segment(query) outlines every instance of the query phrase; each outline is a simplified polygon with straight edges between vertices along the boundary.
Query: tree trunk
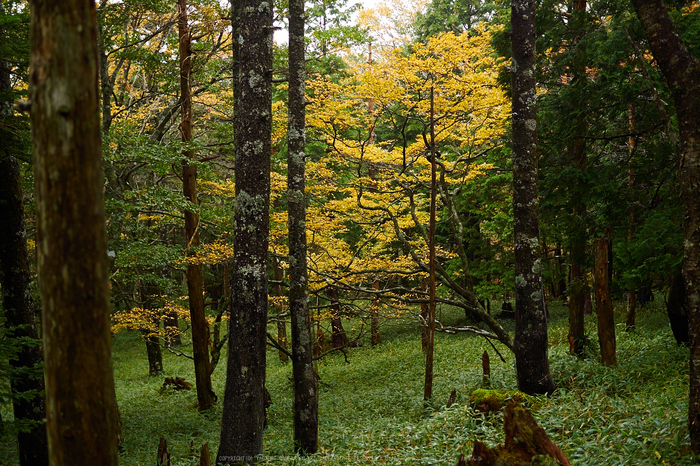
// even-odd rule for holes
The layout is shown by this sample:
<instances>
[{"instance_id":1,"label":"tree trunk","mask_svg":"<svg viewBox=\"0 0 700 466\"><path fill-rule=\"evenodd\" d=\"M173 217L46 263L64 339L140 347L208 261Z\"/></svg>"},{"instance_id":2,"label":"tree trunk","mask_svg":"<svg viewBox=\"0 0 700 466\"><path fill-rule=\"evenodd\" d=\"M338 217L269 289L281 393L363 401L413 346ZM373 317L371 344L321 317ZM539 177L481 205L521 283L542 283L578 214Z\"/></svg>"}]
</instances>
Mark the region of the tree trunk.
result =
<instances>
[{"instance_id":1,"label":"tree trunk","mask_svg":"<svg viewBox=\"0 0 700 466\"><path fill-rule=\"evenodd\" d=\"M633 0L634 7L647 37L652 51L664 75L674 99L680 133L681 162L680 176L684 215L684 251L683 274L686 286L686 302L689 319L690 349L690 364L689 428L692 448L696 455L700 455L700 192L700 61L690 53L683 43L664 5L662 0Z\"/></svg>"},{"instance_id":2,"label":"tree trunk","mask_svg":"<svg viewBox=\"0 0 700 466\"><path fill-rule=\"evenodd\" d=\"M598 335L602 364L609 366L617 366L616 349L615 327L612 302L610 294L610 285L608 271L609 260L608 255L608 238L599 238L595 240L595 263L594 270L596 311L598 318Z\"/></svg>"},{"instance_id":3,"label":"tree trunk","mask_svg":"<svg viewBox=\"0 0 700 466\"><path fill-rule=\"evenodd\" d=\"M430 309L429 302L427 301L421 303L420 309L421 325L421 343L423 354L427 353L428 346L429 342L429 333L428 322L430 315ZM421 279L421 293L428 293L429 282L429 278L425 277Z\"/></svg>"},{"instance_id":4,"label":"tree trunk","mask_svg":"<svg viewBox=\"0 0 700 466\"><path fill-rule=\"evenodd\" d=\"M31 66L30 91L37 208L37 258L44 342L47 426L50 464L71 466L118 465L118 417L112 367L109 304L109 278L104 207L99 113L97 41L94 0L54 0L50 1L31 1Z\"/></svg>"},{"instance_id":5,"label":"tree trunk","mask_svg":"<svg viewBox=\"0 0 700 466\"><path fill-rule=\"evenodd\" d=\"M431 85L430 96L430 146L431 180L430 203L430 212L428 236L429 260L429 304L427 345L425 353L426 357L424 387L424 403L432 399L434 358L434 344L436 309L436 247L435 243L436 225L437 172L436 174L437 154L435 146L434 90Z\"/></svg>"},{"instance_id":6,"label":"tree trunk","mask_svg":"<svg viewBox=\"0 0 700 466\"><path fill-rule=\"evenodd\" d=\"M576 119L573 139L571 144L572 164L580 173L579 178L573 187L573 220L572 231L570 235L571 247L571 282L569 292L569 334L570 352L580 357L583 355L583 345L585 340L584 321L585 295L587 288L585 274L586 252L586 230L583 220L586 210L586 206L583 197L585 187L583 179L587 168L586 140L584 138L587 132L586 113L584 109L580 109ZM574 79L572 83L582 95L585 91L587 78L586 69L587 55L585 45L581 41L586 31L586 0L574 0L573 24L574 42L577 48L573 64Z\"/></svg>"},{"instance_id":7,"label":"tree trunk","mask_svg":"<svg viewBox=\"0 0 700 466\"><path fill-rule=\"evenodd\" d=\"M273 266L275 281L278 282L275 286L275 296L280 300L280 304L276 305L276 311L278 316L277 321L277 343L282 349L278 351L278 356L281 362L287 362L289 358L286 351L282 351L288 349L287 332L286 323L284 319L280 317L283 313L284 307L281 301L284 297L283 288L281 283L284 278L282 268L279 259L275 257L273 260Z\"/></svg>"},{"instance_id":8,"label":"tree trunk","mask_svg":"<svg viewBox=\"0 0 700 466\"><path fill-rule=\"evenodd\" d=\"M206 410L216 403L217 398L212 388L210 373L209 348L209 329L205 314L201 265L188 263L186 271L192 334L194 366L199 410ZM190 77L192 66L191 36L189 30L187 12L187 0L178 0L178 18L181 97L182 106L180 130L183 143L188 144L192 139L192 104L190 88ZM198 205L197 192L197 168L184 160L183 165L182 178L184 196L194 205ZM199 214L186 208L184 213L185 221L185 233L186 249L199 246ZM185 153L186 159L195 159L194 152L186 149Z\"/></svg>"},{"instance_id":9,"label":"tree trunk","mask_svg":"<svg viewBox=\"0 0 700 466\"><path fill-rule=\"evenodd\" d=\"M9 335L13 338L39 341L36 319L30 289L31 277L29 267L19 165L17 159L8 154L0 154L0 218L3 223L4 231L0 238L0 284L2 291L4 313ZM35 466L48 465L48 449L45 419L44 386L43 376L32 375L42 362L41 346L20 343L21 347L10 363L13 368L10 379L13 396L14 418L20 422L32 422L30 430L18 432L20 466ZM0 93L7 91L2 84L3 76L0 76Z\"/></svg>"},{"instance_id":10,"label":"tree trunk","mask_svg":"<svg viewBox=\"0 0 700 466\"><path fill-rule=\"evenodd\" d=\"M218 462L225 464L239 464L256 461L256 455L262 454L262 439L265 411L265 387L268 286L267 267L268 249L272 111L271 106L272 34L272 6L270 2L257 0L243 0L232 3L234 49L234 85L235 179L236 183L234 225L235 230L228 363Z\"/></svg>"},{"instance_id":11,"label":"tree trunk","mask_svg":"<svg viewBox=\"0 0 700 466\"><path fill-rule=\"evenodd\" d=\"M294 395L294 443L296 452L303 455L314 454L318 448L318 402L316 382L313 363L312 340L310 321L307 264L305 175L305 77L305 21L304 0L289 0L289 65L288 172L287 180L288 188L288 211L290 282L289 292L292 338L292 352Z\"/></svg>"},{"instance_id":12,"label":"tree trunk","mask_svg":"<svg viewBox=\"0 0 700 466\"><path fill-rule=\"evenodd\" d=\"M529 394L553 393L555 387L550 374L548 359L547 320L544 305L539 239L538 176L537 167L535 52L535 0L513 0L511 4L512 42L512 77L513 200L516 306L514 347L519 390Z\"/></svg>"},{"instance_id":13,"label":"tree trunk","mask_svg":"<svg viewBox=\"0 0 700 466\"><path fill-rule=\"evenodd\" d=\"M374 346L378 345L381 342L379 324L379 299L376 298L372 301L370 309L371 329L371 345ZM373 289L378 292L379 289L379 281L374 279L373 285Z\"/></svg>"},{"instance_id":14,"label":"tree trunk","mask_svg":"<svg viewBox=\"0 0 700 466\"><path fill-rule=\"evenodd\" d=\"M146 317L151 325L155 325L155 329L151 328L147 328L141 332L146 345L149 368L149 376L155 376L163 372L162 352L158 332L160 321L160 316L154 312L153 296L157 294L157 287L142 282L141 289L141 300L143 309L150 311Z\"/></svg>"},{"instance_id":15,"label":"tree trunk","mask_svg":"<svg viewBox=\"0 0 700 466\"><path fill-rule=\"evenodd\" d=\"M9 337L39 341L34 304L30 292L31 275L29 265L21 185L20 165L9 149L2 150L4 146L0 146L0 218L5 229L0 237L0 285L2 292L4 313ZM18 433L19 457L21 466L48 465L48 449L46 427L44 422L45 412L43 376L30 376L28 372L34 372L43 361L41 347L20 343L21 347L10 363L13 369L9 378L13 395L13 410L16 421L33 423L27 431L23 430ZM12 128L13 115L11 103L12 89L10 72L12 66L0 58L0 123L0 127ZM4 45L4 31L0 29L0 46ZM0 4L0 14L5 14L2 4ZM30 395L24 392L35 393Z\"/></svg>"}]
</instances>

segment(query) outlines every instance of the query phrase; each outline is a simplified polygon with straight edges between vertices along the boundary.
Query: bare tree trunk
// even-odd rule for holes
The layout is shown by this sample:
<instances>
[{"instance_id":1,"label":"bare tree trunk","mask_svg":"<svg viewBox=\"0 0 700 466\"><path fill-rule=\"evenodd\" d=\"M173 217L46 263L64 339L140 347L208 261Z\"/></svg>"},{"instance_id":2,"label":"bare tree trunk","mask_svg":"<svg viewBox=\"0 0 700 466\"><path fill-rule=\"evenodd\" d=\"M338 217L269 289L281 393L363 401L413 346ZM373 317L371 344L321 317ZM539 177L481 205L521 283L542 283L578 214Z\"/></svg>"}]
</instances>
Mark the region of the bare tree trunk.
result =
<instances>
[{"instance_id":1,"label":"bare tree trunk","mask_svg":"<svg viewBox=\"0 0 700 466\"><path fill-rule=\"evenodd\" d=\"M684 208L684 251L683 274L686 286L686 303L689 321L690 346L691 350L690 359L689 429L692 449L696 455L700 455L700 187L700 60L692 55L684 45L662 0L633 0L634 7L647 37L651 49L664 75L674 99L680 132L680 147L681 163L680 176L682 197Z\"/></svg>"},{"instance_id":2,"label":"bare tree trunk","mask_svg":"<svg viewBox=\"0 0 700 466\"><path fill-rule=\"evenodd\" d=\"M17 159L8 154L0 154L0 218L5 229L0 237L0 284L2 288L3 305L9 336L20 339L39 340L33 303L31 298L30 285L31 279L29 267L19 167ZM43 376L32 375L42 362L41 346L22 343L16 357L9 362L13 368L10 379L13 396L14 417L21 423L31 422L29 431L23 430L18 433L18 441L21 466L35 466L48 465L48 449L45 419L44 386ZM0 93L5 90L0 87Z\"/></svg>"},{"instance_id":3,"label":"bare tree trunk","mask_svg":"<svg viewBox=\"0 0 700 466\"><path fill-rule=\"evenodd\" d=\"M153 313L155 307L152 299L157 292L157 287L146 283L141 283L141 301L143 309L151 311L147 317L149 323L156 326L155 330L152 328L146 328L142 333L146 346L149 368L149 376L154 376L163 372L162 351L161 352L160 338L158 335L158 330L160 322L160 316Z\"/></svg>"},{"instance_id":4,"label":"bare tree trunk","mask_svg":"<svg viewBox=\"0 0 700 466\"><path fill-rule=\"evenodd\" d=\"M290 281L289 294L292 337L292 353L294 392L294 439L295 451L303 455L314 454L318 448L318 397L313 362L312 339L310 322L307 263L305 174L305 77L305 17L304 0L289 0L289 67L288 172L287 180L288 188L288 210Z\"/></svg>"},{"instance_id":5,"label":"bare tree trunk","mask_svg":"<svg viewBox=\"0 0 700 466\"><path fill-rule=\"evenodd\" d=\"M548 360L547 320L544 304L539 241L538 173L537 166L535 52L535 0L513 0L511 4L512 44L512 73L513 195L516 306L514 348L519 390L529 394L553 393L555 387L550 374Z\"/></svg>"},{"instance_id":6,"label":"bare tree trunk","mask_svg":"<svg viewBox=\"0 0 700 466\"><path fill-rule=\"evenodd\" d=\"M112 367L109 305L109 280L103 192L99 111L97 37L94 0L54 0L50 1L31 1L31 66L30 91L37 208L37 258L44 342L47 426L50 464L57 466L118 465L118 417Z\"/></svg>"},{"instance_id":7,"label":"bare tree trunk","mask_svg":"<svg viewBox=\"0 0 700 466\"><path fill-rule=\"evenodd\" d=\"M612 301L610 295L610 285L608 271L609 260L608 253L608 238L599 238L595 240L595 264L594 271L596 312L598 317L598 335L602 364L609 366L617 366L616 351L615 326L613 315L613 310Z\"/></svg>"},{"instance_id":8,"label":"bare tree trunk","mask_svg":"<svg viewBox=\"0 0 700 466\"><path fill-rule=\"evenodd\" d=\"M585 338L584 323L585 294L588 290L585 275L586 251L586 230L582 223L586 210L586 206L583 200L584 183L580 179L574 186L572 195L574 202L573 211L574 223L570 237L571 245L571 285L569 291L569 336L570 352L580 357L583 355L583 345ZM577 88L579 93L584 94L587 79L586 70L586 52L585 45L581 41L586 31L586 0L574 0L573 31L575 35L573 40L577 47L576 55L574 59L574 78L573 85ZM572 165L581 172L579 177L583 178L587 169L586 141L584 137L588 131L585 110L581 109L576 121L573 139L571 143Z\"/></svg>"},{"instance_id":9,"label":"bare tree trunk","mask_svg":"<svg viewBox=\"0 0 700 466\"><path fill-rule=\"evenodd\" d=\"M430 309L429 302L422 302L420 307L421 327L421 343L423 353L426 353L428 348L429 342L429 333L428 322L430 315ZM428 292L429 284L429 279L425 277L421 279L421 292L426 293Z\"/></svg>"},{"instance_id":10,"label":"bare tree trunk","mask_svg":"<svg viewBox=\"0 0 700 466\"><path fill-rule=\"evenodd\" d=\"M257 461L256 456L261 454L265 411L265 386L268 285L267 267L268 251L270 175L272 112L271 108L272 32L272 3L260 0L243 0L232 3L234 55L234 123L236 150L235 171L236 186L234 224L235 230L228 360L220 442L217 463L238 464Z\"/></svg>"},{"instance_id":11,"label":"bare tree trunk","mask_svg":"<svg viewBox=\"0 0 700 466\"><path fill-rule=\"evenodd\" d=\"M205 315L201 265L189 263L186 270L192 334L194 365L199 411L206 410L216 403L217 398L212 388L210 373L209 348L209 330ZM192 66L191 37L188 26L187 7L187 0L178 0L178 18L181 96L182 105L180 130L183 143L189 143L192 139L192 104L190 88L190 77ZM197 192L197 168L183 160L182 178L184 195L193 205L198 205ZM184 210L186 249L199 246L199 214L190 210ZM194 160L194 151L185 150L186 159Z\"/></svg>"},{"instance_id":12,"label":"bare tree trunk","mask_svg":"<svg viewBox=\"0 0 700 466\"><path fill-rule=\"evenodd\" d=\"M29 265L19 162L8 149L0 150L0 216L4 229L0 239L0 285L2 289L3 307L9 336L20 340L39 341L34 303L30 291L31 275ZM31 375L43 361L41 346L34 346L25 342L10 363L13 369L10 375L14 416L20 423L32 423L18 433L19 458L21 466L48 465L48 446L45 419L44 386L43 375ZM12 128L13 124L12 98L11 65L0 58L0 123L0 127ZM4 31L0 29L0 46L5 45ZM0 13L5 14L2 4L0 4Z\"/></svg>"},{"instance_id":13,"label":"bare tree trunk","mask_svg":"<svg viewBox=\"0 0 700 466\"><path fill-rule=\"evenodd\" d=\"M424 403L432 398L433 378L434 348L435 323L436 313L436 249L435 245L436 219L437 177L436 169L437 159L436 161L437 152L435 147L434 94L433 89L431 86L430 99L430 143L431 181L430 204L430 215L428 236L429 250L429 302L428 327L425 374L424 389Z\"/></svg>"},{"instance_id":14,"label":"bare tree trunk","mask_svg":"<svg viewBox=\"0 0 700 466\"><path fill-rule=\"evenodd\" d=\"M277 343L282 349L278 351L279 360L286 363L289 359L286 351L282 351L288 349L287 332L286 323L284 319L280 317L283 312L284 307L281 303L276 306L276 311L278 316L277 321ZM275 286L275 296L281 301L284 296L282 285L283 275L283 271L279 259L275 257L273 260L273 266L275 281L278 282Z\"/></svg>"}]
</instances>

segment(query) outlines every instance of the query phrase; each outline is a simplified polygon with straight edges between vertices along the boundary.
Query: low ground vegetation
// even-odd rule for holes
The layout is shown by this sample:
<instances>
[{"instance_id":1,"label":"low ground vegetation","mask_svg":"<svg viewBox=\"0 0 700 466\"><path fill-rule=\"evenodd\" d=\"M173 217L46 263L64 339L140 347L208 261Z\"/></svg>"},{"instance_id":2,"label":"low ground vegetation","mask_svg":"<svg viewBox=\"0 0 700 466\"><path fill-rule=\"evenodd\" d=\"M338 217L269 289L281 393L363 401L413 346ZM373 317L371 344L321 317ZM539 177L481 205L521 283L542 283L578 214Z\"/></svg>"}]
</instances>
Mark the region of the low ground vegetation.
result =
<instances>
[{"instance_id":1,"label":"low ground vegetation","mask_svg":"<svg viewBox=\"0 0 700 466\"><path fill-rule=\"evenodd\" d=\"M505 347L497 347L506 360L504 364L487 341L470 335L436 335L434 402L425 408L422 401L423 363L419 330L415 324L402 323L383 327L382 344L373 348L368 344L349 350L348 363L342 354L330 354L317 365L320 379L320 454L302 460L293 456L291 364L279 362L276 350L269 349L267 387L274 402L269 409L262 465L427 464L453 465L461 453L470 456L475 438L492 445L503 442L502 415L485 416L468 406L471 392L482 387L481 354L490 352L492 388L510 390L517 389L513 359ZM537 421L574 464L637 465L697 465L690 452L686 422L688 391L688 349L676 346L660 299L641 310L636 332L624 333L624 311L617 308L619 368L609 368L599 365L594 316L587 317L587 357L582 361L568 355L566 308L557 303L550 303L550 362L558 391L554 397L538 399L532 406ZM138 332L120 332L114 340L116 390L124 429L124 443L119 463L127 466L154 465L159 437L165 437L176 465L196 464L191 450L209 441L211 452L217 451L221 413L221 399L214 409L198 415L195 390L163 390L165 377L181 377L194 381L191 361L171 354L164 355L165 374L149 378L145 349ZM16 446L7 428L0 446L3 464L14 464ZM459 324L463 318L462 312L444 308L440 317L444 323ZM213 374L214 391L223 396L225 371L221 367ZM449 408L444 407L452 390L457 389L457 402ZM11 419L11 409L6 405L2 411L3 420Z\"/></svg>"}]
</instances>

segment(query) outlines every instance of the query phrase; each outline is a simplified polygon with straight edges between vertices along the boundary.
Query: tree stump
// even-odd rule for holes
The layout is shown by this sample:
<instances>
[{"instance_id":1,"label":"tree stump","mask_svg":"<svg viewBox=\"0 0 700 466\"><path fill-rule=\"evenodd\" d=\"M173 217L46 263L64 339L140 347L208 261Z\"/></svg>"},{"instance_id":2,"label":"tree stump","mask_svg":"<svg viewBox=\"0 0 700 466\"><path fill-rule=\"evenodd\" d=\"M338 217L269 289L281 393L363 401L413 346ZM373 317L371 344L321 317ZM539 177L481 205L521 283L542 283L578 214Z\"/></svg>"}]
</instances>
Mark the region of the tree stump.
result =
<instances>
[{"instance_id":1,"label":"tree stump","mask_svg":"<svg viewBox=\"0 0 700 466\"><path fill-rule=\"evenodd\" d=\"M504 417L505 445L490 448L476 439L472 457L467 460L467 465L474 466L521 466L533 464L533 460L539 460L538 464L555 464L563 466L570 466L570 462L566 456L548 437L543 428L538 425L529 411L510 399L506 405Z\"/></svg>"}]
</instances>

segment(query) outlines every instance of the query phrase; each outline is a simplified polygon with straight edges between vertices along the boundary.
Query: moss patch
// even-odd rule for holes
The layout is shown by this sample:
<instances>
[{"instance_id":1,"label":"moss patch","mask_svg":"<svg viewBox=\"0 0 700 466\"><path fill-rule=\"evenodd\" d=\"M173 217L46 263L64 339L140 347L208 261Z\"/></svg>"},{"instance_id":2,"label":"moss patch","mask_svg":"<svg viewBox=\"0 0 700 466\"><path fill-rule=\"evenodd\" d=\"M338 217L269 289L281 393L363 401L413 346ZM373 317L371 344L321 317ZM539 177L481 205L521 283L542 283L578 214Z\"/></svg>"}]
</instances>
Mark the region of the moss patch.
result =
<instances>
[{"instance_id":1,"label":"moss patch","mask_svg":"<svg viewBox=\"0 0 700 466\"><path fill-rule=\"evenodd\" d=\"M484 413L501 412L505 406L507 400L512 399L522 405L529 407L533 405L531 397L522 392L510 390L496 390L478 389L472 392L470 399L470 406L477 411Z\"/></svg>"}]
</instances>

